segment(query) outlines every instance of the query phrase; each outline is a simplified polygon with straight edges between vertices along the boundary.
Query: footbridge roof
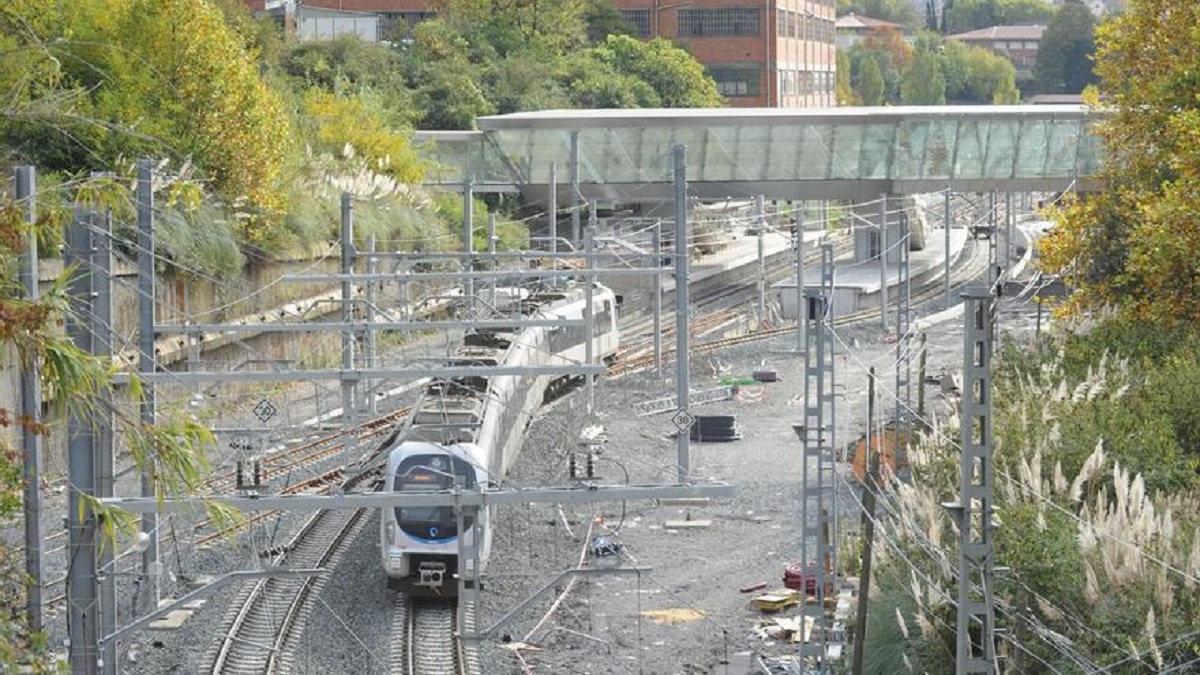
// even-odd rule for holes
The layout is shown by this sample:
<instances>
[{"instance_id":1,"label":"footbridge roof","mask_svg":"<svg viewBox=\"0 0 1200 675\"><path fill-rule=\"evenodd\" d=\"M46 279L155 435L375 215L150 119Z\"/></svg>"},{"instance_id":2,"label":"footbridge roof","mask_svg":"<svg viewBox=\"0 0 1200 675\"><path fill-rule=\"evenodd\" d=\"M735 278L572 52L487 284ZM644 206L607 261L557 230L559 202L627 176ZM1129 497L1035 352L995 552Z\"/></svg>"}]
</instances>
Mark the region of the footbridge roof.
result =
<instances>
[{"instance_id":1,"label":"footbridge roof","mask_svg":"<svg viewBox=\"0 0 1200 675\"><path fill-rule=\"evenodd\" d=\"M1019 191L1098 190L1103 148L1092 128L1108 114L1080 105L991 106L851 107L815 109L683 109L549 110L477 118L478 131L418 132L416 139L436 166L428 180L433 184L460 185L469 175L479 190L520 190L533 198L547 194L553 168L560 191L571 184L575 169L582 197L625 201L658 201L672 196L672 147L686 145L689 194L705 199L762 195L775 199L873 198L882 193L911 194L951 188L956 191Z\"/></svg>"}]
</instances>

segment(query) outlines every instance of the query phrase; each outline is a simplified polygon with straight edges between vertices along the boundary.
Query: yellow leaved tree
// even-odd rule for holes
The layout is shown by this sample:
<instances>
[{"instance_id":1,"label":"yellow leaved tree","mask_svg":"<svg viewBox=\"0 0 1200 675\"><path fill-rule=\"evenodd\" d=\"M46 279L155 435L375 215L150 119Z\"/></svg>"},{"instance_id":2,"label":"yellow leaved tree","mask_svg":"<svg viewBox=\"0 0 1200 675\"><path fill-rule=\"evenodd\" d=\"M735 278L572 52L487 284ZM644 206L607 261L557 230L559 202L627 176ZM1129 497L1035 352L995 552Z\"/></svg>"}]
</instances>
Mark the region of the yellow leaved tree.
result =
<instances>
[{"instance_id":1,"label":"yellow leaved tree","mask_svg":"<svg viewBox=\"0 0 1200 675\"><path fill-rule=\"evenodd\" d=\"M269 238L286 205L281 179L291 143L290 122L282 97L261 77L255 55L214 4L201 0L75 0L69 8L39 0L7 0L0 4L0 48L9 47L2 59L13 68L0 75L0 95L18 103L0 111L0 139L17 148L21 159L55 171L108 170L122 157L168 155L192 161L205 175L211 188L240 210L243 235L253 242Z\"/></svg>"},{"instance_id":2,"label":"yellow leaved tree","mask_svg":"<svg viewBox=\"0 0 1200 675\"><path fill-rule=\"evenodd\" d=\"M1125 316L1168 327L1200 319L1200 102L1196 94L1200 86L1200 4L1187 0L1132 0L1125 11L1096 28L1096 70L1102 105L1113 108L1114 116L1097 127L1107 150L1103 177L1109 182L1106 192L1083 199L1071 199L1051 214L1058 224L1040 244L1041 267L1046 271L1060 276L1077 291L1062 310L1068 314L1116 305Z\"/></svg>"}]
</instances>

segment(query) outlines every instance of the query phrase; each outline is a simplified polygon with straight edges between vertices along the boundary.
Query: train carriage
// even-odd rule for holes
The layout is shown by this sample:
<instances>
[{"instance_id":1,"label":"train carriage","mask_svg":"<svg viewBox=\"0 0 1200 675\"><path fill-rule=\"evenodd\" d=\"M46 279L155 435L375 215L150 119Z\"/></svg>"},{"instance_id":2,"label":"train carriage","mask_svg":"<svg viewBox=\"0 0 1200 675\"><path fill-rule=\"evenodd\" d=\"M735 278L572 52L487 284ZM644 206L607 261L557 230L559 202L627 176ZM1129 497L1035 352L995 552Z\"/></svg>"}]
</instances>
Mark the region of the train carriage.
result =
<instances>
[{"instance_id":1,"label":"train carriage","mask_svg":"<svg viewBox=\"0 0 1200 675\"><path fill-rule=\"evenodd\" d=\"M471 489L501 480L518 455L528 422L546 398L559 392L565 378L542 375L505 375L440 379L430 384L389 456L383 489L398 492L434 492L452 489ZM414 594L452 595L458 590L452 576L458 571L458 519L452 507L422 508L386 508L381 519L381 552L390 587ZM586 355L586 329L582 326L537 326L513 329L481 330L467 334L450 365L550 366L584 362ZM580 320L585 318L586 289L580 283L567 288L540 289L521 301L523 314L531 318ZM620 341L617 326L617 298L611 290L597 283L592 290L593 358L599 361L614 358ZM481 564L485 564L490 548L490 524L484 512L479 545Z\"/></svg>"}]
</instances>

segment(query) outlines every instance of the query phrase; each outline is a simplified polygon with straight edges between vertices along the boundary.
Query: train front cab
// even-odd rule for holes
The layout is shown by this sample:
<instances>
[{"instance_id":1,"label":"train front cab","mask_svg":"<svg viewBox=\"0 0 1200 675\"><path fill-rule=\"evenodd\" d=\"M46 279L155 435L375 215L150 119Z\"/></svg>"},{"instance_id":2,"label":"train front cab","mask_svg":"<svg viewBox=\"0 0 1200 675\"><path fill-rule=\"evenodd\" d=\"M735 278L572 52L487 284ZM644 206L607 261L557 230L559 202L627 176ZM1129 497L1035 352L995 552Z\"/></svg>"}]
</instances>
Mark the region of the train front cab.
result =
<instances>
[{"instance_id":1,"label":"train front cab","mask_svg":"<svg viewBox=\"0 0 1200 675\"><path fill-rule=\"evenodd\" d=\"M381 519L381 531L383 560L389 587L413 595L452 595L457 589L454 579L458 571L458 518L453 506L417 507L392 507L384 509ZM389 465L387 489L393 492L412 494L443 492L454 488L471 489L476 485L480 470L464 457L470 457L461 446L442 447L432 443L404 443L393 455Z\"/></svg>"}]
</instances>

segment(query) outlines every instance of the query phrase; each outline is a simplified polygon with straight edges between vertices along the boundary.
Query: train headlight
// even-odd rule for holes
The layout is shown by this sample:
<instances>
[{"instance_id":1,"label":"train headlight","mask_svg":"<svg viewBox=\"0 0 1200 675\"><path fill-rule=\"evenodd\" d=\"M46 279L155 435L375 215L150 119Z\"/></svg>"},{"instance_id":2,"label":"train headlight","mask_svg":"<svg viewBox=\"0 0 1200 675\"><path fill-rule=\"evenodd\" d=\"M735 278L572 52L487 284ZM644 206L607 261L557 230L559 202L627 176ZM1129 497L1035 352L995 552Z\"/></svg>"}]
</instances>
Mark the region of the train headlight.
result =
<instances>
[{"instance_id":1,"label":"train headlight","mask_svg":"<svg viewBox=\"0 0 1200 675\"><path fill-rule=\"evenodd\" d=\"M404 564L404 559L402 555L390 555L388 558L388 568L393 571L400 572L403 570Z\"/></svg>"}]
</instances>

